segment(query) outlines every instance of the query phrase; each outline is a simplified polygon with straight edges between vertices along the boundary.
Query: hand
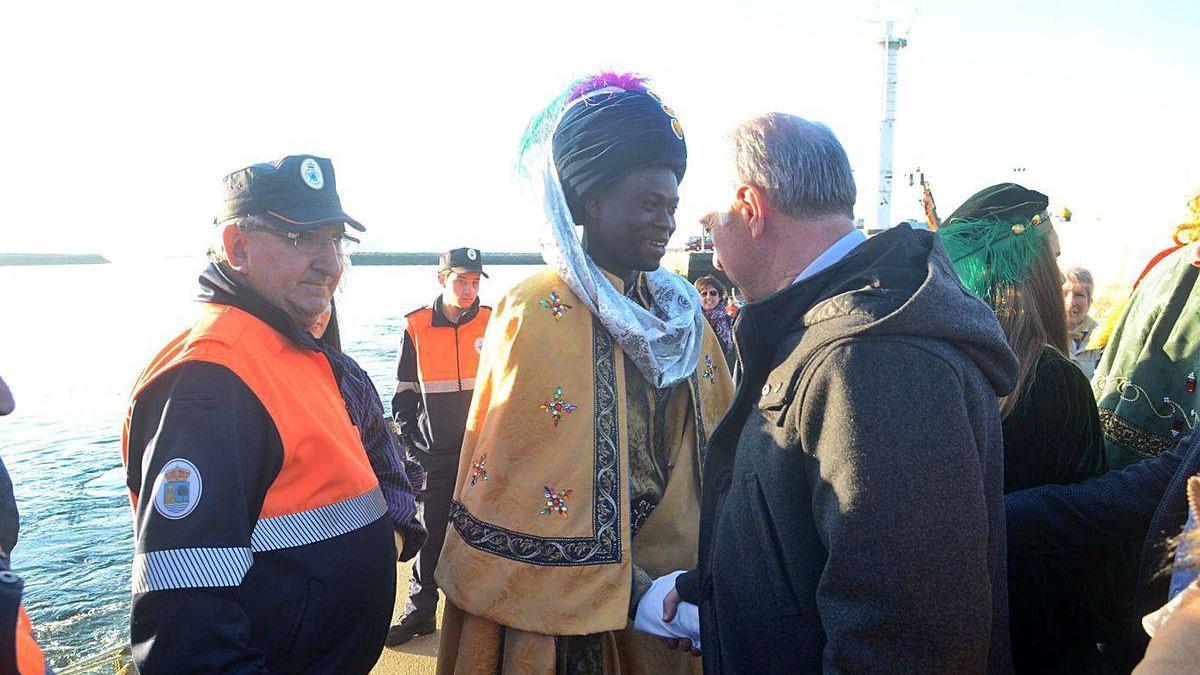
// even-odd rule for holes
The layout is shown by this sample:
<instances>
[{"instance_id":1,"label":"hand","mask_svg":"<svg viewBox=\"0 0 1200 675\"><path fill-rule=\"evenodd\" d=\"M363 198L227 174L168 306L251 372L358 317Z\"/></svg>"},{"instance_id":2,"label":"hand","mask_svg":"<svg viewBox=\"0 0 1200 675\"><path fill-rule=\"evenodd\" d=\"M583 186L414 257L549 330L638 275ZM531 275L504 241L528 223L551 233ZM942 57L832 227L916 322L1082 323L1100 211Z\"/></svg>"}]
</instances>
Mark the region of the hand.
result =
<instances>
[{"instance_id":1,"label":"hand","mask_svg":"<svg viewBox=\"0 0 1200 675\"><path fill-rule=\"evenodd\" d=\"M663 613L662 618L664 623L669 623L674 620L681 599L676 588L672 587L664 597L663 602Z\"/></svg>"},{"instance_id":2,"label":"hand","mask_svg":"<svg viewBox=\"0 0 1200 675\"><path fill-rule=\"evenodd\" d=\"M698 657L702 655L701 650L695 649L692 645L691 639L686 638L661 638L662 640L669 649L680 651L685 651L693 656Z\"/></svg>"},{"instance_id":3,"label":"hand","mask_svg":"<svg viewBox=\"0 0 1200 675\"><path fill-rule=\"evenodd\" d=\"M675 618L681 598L675 588L673 588L664 596L663 603L663 613L662 618L665 623L670 623ZM690 639L686 638L663 638L663 641L669 649L686 651L694 656L700 656L702 652L694 648Z\"/></svg>"}]
</instances>

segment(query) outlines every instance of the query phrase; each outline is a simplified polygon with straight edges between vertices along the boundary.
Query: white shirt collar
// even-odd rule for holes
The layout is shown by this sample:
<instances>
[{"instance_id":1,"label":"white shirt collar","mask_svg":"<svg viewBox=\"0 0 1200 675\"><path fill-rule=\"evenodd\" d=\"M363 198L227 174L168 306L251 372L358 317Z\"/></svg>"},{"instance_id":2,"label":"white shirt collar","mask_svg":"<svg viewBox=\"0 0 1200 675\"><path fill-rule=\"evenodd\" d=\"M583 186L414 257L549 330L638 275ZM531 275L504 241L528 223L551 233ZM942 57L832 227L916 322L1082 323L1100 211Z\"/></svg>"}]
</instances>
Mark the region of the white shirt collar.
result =
<instances>
[{"instance_id":1,"label":"white shirt collar","mask_svg":"<svg viewBox=\"0 0 1200 675\"><path fill-rule=\"evenodd\" d=\"M830 246L816 258L794 279L793 284L797 283L817 274L838 262L848 255L861 244L867 240L867 236L857 229L853 229L836 242Z\"/></svg>"}]
</instances>

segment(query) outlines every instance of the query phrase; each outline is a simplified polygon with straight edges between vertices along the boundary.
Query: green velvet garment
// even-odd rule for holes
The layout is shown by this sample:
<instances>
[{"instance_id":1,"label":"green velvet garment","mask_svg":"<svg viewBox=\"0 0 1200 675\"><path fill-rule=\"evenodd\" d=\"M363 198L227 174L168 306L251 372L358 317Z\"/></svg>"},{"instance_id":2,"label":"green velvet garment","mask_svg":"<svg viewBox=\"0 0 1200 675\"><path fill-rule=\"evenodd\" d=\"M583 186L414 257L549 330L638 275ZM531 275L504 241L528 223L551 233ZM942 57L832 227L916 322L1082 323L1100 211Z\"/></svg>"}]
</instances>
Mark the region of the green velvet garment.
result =
<instances>
[{"instance_id":1,"label":"green velvet garment","mask_svg":"<svg viewBox=\"0 0 1200 675\"><path fill-rule=\"evenodd\" d=\"M1003 422L1005 450L1005 493L1048 484L1072 484L1101 474L1106 470L1101 444L1101 435L1096 406L1088 386L1088 381L1068 358L1052 347L1045 345L1033 371L1025 383L1025 390L1017 405Z\"/></svg>"},{"instance_id":2,"label":"green velvet garment","mask_svg":"<svg viewBox=\"0 0 1200 675\"><path fill-rule=\"evenodd\" d=\"M1192 247L1184 247L1164 259L1142 280L1117 323L1092 380L1092 385L1099 408L1109 469L1116 469L1148 457L1153 457L1177 445L1181 437L1192 432L1196 426L1200 400L1195 380L1200 370L1200 289L1197 285L1200 270L1190 264Z\"/></svg>"}]
</instances>

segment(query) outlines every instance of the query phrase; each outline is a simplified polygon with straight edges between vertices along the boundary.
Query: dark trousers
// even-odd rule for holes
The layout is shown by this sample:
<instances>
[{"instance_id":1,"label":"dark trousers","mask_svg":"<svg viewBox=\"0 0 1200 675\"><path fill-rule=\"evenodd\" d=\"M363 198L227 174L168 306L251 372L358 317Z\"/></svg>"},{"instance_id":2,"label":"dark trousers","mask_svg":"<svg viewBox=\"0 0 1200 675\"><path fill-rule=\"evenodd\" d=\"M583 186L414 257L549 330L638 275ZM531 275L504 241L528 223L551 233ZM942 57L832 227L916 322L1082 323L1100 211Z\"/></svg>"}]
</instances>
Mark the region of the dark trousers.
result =
<instances>
[{"instance_id":1,"label":"dark trousers","mask_svg":"<svg viewBox=\"0 0 1200 675\"><path fill-rule=\"evenodd\" d=\"M428 532L428 537L414 561L406 615L421 619L434 620L438 603L438 589L434 575L444 541L448 520L448 515L458 467L457 453L436 454L414 453L416 459L427 472L427 481L418 512Z\"/></svg>"}]
</instances>

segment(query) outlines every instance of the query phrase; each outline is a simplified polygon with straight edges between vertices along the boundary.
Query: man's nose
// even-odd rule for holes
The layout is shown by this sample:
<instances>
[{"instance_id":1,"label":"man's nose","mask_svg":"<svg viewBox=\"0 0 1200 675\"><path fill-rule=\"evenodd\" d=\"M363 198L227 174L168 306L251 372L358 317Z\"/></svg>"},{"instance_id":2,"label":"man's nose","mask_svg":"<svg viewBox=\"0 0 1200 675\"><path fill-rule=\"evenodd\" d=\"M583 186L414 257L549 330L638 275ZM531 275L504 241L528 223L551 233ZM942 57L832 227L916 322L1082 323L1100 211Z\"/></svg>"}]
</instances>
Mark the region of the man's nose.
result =
<instances>
[{"instance_id":1,"label":"man's nose","mask_svg":"<svg viewBox=\"0 0 1200 675\"><path fill-rule=\"evenodd\" d=\"M338 278L342 271L344 263L342 254L336 242L329 240L328 242L324 242L317 253L313 256L312 267L332 277Z\"/></svg>"},{"instance_id":2,"label":"man's nose","mask_svg":"<svg viewBox=\"0 0 1200 675\"><path fill-rule=\"evenodd\" d=\"M712 251L712 263L714 268L718 270L723 272L725 271L722 265L717 251L715 246Z\"/></svg>"}]
</instances>

